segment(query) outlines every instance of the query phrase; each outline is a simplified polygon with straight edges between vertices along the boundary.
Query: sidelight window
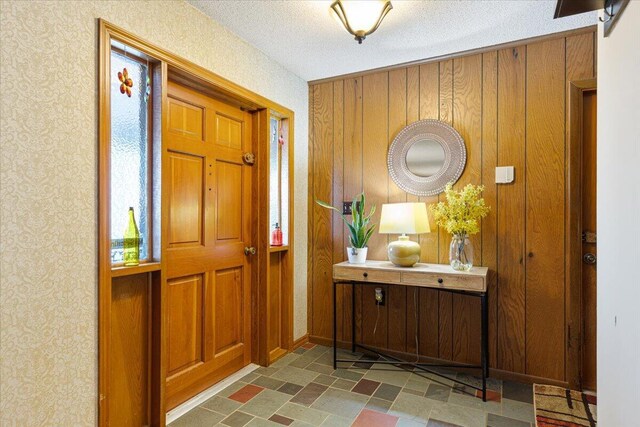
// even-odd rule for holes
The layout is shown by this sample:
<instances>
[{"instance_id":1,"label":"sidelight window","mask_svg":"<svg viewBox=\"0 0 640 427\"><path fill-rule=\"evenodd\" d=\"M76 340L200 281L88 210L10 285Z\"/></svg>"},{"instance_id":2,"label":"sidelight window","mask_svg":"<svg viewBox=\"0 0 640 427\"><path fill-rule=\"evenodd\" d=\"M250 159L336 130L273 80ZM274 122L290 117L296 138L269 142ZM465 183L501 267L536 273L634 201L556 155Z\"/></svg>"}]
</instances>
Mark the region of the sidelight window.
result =
<instances>
[{"instance_id":1,"label":"sidelight window","mask_svg":"<svg viewBox=\"0 0 640 427\"><path fill-rule=\"evenodd\" d=\"M147 61L127 52L126 48L122 50L112 47L111 53L110 82L111 143L110 148L111 163L110 168L111 195L110 200L111 259L114 264L123 262L123 236L129 220L128 215L129 206L134 208L135 218L140 234L140 261L149 259L150 240L149 238L150 188L150 108L151 98L149 97L151 76Z\"/></svg>"},{"instance_id":2,"label":"sidelight window","mask_svg":"<svg viewBox=\"0 0 640 427\"><path fill-rule=\"evenodd\" d=\"M270 122L270 171L269 175L270 181L270 229L273 230L276 224L281 228L282 234L282 243L285 247L288 243L289 205L289 171L288 164L289 160L288 133L288 124L286 119L280 119L275 117L271 117Z\"/></svg>"}]
</instances>

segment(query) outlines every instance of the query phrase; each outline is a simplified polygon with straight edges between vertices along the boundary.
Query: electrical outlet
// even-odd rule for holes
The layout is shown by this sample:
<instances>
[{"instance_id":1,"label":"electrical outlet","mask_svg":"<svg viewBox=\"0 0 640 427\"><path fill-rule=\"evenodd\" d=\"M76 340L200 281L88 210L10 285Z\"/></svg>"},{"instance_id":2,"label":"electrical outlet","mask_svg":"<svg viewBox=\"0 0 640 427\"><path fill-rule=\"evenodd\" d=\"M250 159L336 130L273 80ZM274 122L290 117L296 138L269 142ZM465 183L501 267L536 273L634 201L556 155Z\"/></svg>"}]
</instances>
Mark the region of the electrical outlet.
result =
<instances>
[{"instance_id":1,"label":"electrical outlet","mask_svg":"<svg viewBox=\"0 0 640 427\"><path fill-rule=\"evenodd\" d=\"M383 289L381 288L375 288L375 304L377 305L384 306L385 304L385 294Z\"/></svg>"}]
</instances>

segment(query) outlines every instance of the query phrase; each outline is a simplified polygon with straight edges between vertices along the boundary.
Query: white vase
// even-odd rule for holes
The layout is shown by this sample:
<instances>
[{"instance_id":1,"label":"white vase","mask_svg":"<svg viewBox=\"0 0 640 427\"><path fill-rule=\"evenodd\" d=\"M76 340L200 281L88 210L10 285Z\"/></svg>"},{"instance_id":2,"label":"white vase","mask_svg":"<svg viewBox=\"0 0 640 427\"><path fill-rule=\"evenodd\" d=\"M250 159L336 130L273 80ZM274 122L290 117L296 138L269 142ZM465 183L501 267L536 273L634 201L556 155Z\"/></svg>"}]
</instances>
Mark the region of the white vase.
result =
<instances>
[{"instance_id":1,"label":"white vase","mask_svg":"<svg viewBox=\"0 0 640 427\"><path fill-rule=\"evenodd\" d=\"M366 260L368 248L367 247L363 248L357 248L347 247L347 251L348 259L349 263L354 264L365 264Z\"/></svg>"}]
</instances>

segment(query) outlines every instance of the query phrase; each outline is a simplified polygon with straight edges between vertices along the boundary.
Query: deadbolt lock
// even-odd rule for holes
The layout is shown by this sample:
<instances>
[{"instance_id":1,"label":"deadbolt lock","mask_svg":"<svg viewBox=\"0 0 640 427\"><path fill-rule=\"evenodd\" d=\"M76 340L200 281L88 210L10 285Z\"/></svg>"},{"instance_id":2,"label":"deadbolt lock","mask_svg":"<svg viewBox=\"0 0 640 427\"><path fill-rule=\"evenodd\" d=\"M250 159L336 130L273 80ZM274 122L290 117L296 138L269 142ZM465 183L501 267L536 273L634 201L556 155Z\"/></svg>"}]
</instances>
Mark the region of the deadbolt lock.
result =
<instances>
[{"instance_id":1,"label":"deadbolt lock","mask_svg":"<svg viewBox=\"0 0 640 427\"><path fill-rule=\"evenodd\" d=\"M591 253L587 253L583 255L583 262L587 264L595 264L597 260L597 258L595 254Z\"/></svg>"},{"instance_id":2,"label":"deadbolt lock","mask_svg":"<svg viewBox=\"0 0 640 427\"><path fill-rule=\"evenodd\" d=\"M252 153L248 152L243 154L243 161L248 165L253 165L255 162L255 155Z\"/></svg>"},{"instance_id":3,"label":"deadbolt lock","mask_svg":"<svg viewBox=\"0 0 640 427\"><path fill-rule=\"evenodd\" d=\"M597 243L597 236L595 232L584 231L582 234L582 241L585 243Z\"/></svg>"}]
</instances>

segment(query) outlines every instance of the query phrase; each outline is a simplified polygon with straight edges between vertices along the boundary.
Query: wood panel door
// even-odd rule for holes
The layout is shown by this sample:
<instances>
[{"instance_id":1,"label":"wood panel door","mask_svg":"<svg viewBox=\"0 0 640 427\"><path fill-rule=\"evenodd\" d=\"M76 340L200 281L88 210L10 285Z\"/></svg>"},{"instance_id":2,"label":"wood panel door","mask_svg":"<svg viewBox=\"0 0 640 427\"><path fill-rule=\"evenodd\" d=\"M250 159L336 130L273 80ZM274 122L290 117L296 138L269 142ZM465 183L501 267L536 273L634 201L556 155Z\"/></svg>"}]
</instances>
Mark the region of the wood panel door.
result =
<instances>
[{"instance_id":1,"label":"wood panel door","mask_svg":"<svg viewBox=\"0 0 640 427\"><path fill-rule=\"evenodd\" d=\"M582 245L582 318L583 322L582 367L582 388L595 391L596 387L596 269L597 262L596 225L596 110L597 98L596 91L584 91L583 96L582 143L582 227L583 234Z\"/></svg>"},{"instance_id":2,"label":"wood panel door","mask_svg":"<svg viewBox=\"0 0 640 427\"><path fill-rule=\"evenodd\" d=\"M175 83L169 82L163 158L163 196L167 207L164 216L167 275L166 310L167 410L174 407L250 362L250 265L243 248L251 245L251 167L243 163L243 154L251 151L251 116L245 112Z\"/></svg>"}]
</instances>

